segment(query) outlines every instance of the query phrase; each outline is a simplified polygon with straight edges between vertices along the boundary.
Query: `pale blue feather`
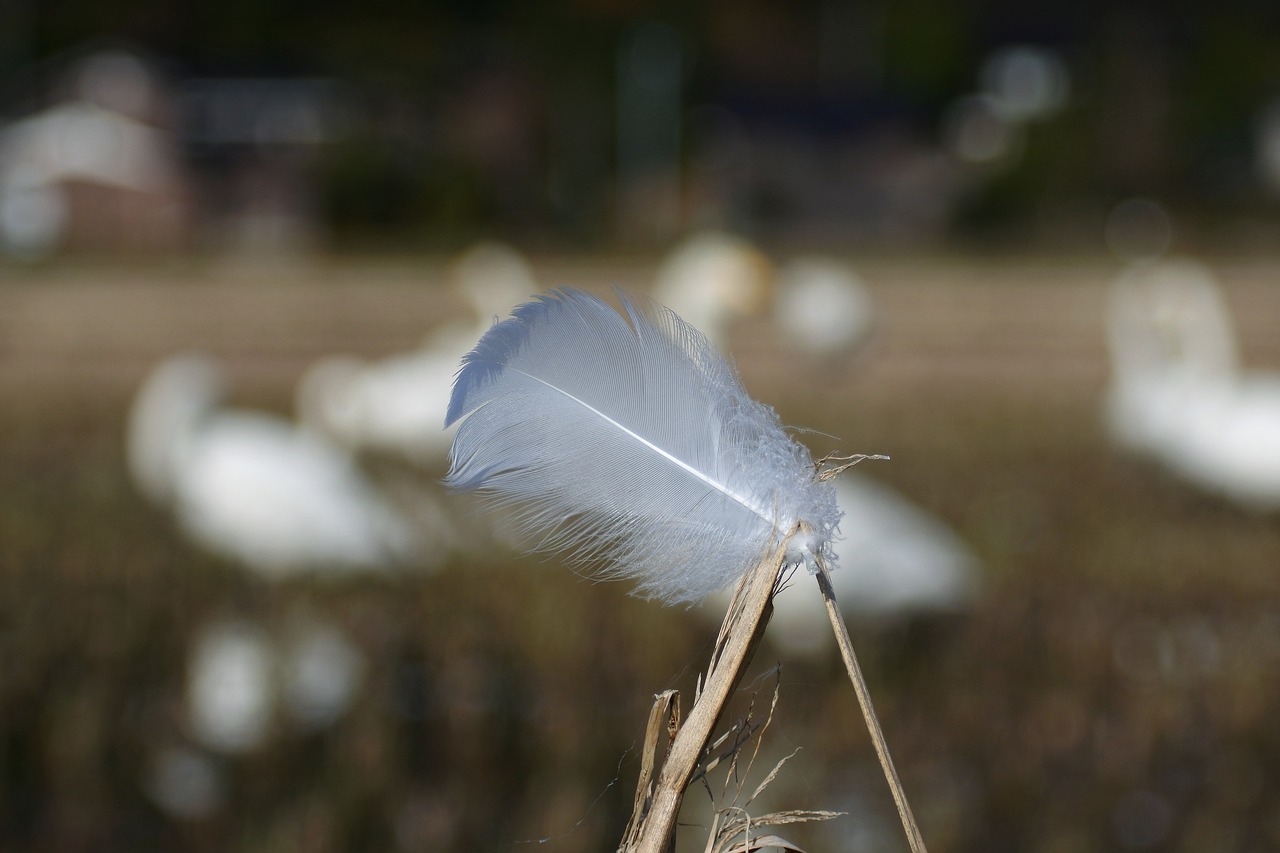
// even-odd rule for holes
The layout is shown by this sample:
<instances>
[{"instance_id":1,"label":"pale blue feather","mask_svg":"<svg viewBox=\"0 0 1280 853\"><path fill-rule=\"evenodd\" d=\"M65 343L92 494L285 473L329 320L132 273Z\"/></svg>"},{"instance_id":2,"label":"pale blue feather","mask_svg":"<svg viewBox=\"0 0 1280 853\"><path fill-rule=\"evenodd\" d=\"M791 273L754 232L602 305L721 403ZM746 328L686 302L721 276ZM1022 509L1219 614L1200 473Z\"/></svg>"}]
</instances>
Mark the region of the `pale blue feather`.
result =
<instances>
[{"instance_id":1,"label":"pale blue feather","mask_svg":"<svg viewBox=\"0 0 1280 853\"><path fill-rule=\"evenodd\" d=\"M833 485L815 481L809 453L786 434L773 410L749 398L734 370L701 333L663 307L620 296L625 316L594 296L564 288L515 308L511 318L492 327L464 359L454 385L445 426L463 419L452 446L448 484L459 489L481 489L520 508L519 519L526 528L542 534L542 547L569 550L576 558L603 561L602 575L635 579L638 594L670 601L695 601L735 580L764 553L771 539L804 521L809 532L794 539L788 559L802 561L806 551L830 558L829 539L840 516Z\"/></svg>"}]
</instances>

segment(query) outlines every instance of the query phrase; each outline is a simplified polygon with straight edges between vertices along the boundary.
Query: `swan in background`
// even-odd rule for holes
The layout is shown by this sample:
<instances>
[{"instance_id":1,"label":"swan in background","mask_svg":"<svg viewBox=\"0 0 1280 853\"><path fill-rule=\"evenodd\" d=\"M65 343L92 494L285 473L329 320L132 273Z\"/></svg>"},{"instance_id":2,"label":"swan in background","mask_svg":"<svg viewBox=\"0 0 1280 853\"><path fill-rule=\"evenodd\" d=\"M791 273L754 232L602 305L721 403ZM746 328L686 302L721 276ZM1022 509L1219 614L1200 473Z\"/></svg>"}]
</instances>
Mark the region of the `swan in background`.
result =
<instances>
[{"instance_id":1,"label":"swan in background","mask_svg":"<svg viewBox=\"0 0 1280 853\"><path fill-rule=\"evenodd\" d=\"M1106 319L1112 371L1105 407L1106 427L1116 442L1127 449L1158 455L1175 452L1181 431L1185 429L1182 419L1202 389L1229 383L1237 371L1237 356L1234 341L1211 272L1201 265L1186 260L1136 265L1118 276L1110 292Z\"/></svg>"},{"instance_id":2,"label":"swan in background","mask_svg":"<svg viewBox=\"0 0 1280 853\"><path fill-rule=\"evenodd\" d=\"M469 302L478 318L478 324L463 324L469 332L477 332L476 339L493 324L508 314L513 307L528 300L539 291L540 285L528 261L523 254L510 245L495 241L481 241L463 252L453 261L449 275L451 283Z\"/></svg>"},{"instance_id":3,"label":"swan in background","mask_svg":"<svg viewBox=\"0 0 1280 853\"><path fill-rule=\"evenodd\" d=\"M831 575L834 592L843 613L849 618L883 619L920 613L960 611L972 601L980 585L980 562L960 537L939 519L920 509L891 488L861 474L847 472L836 479L837 498L843 514L834 546L837 559ZM815 658L837 649L817 584L800 568L793 578L774 598L774 611L765 635L781 650L796 657ZM720 592L702 609L708 619L720 620L731 592Z\"/></svg>"},{"instance_id":4,"label":"swan in background","mask_svg":"<svg viewBox=\"0 0 1280 853\"><path fill-rule=\"evenodd\" d=\"M275 629L243 617L220 616L198 628L187 654L181 718L183 735L178 742L167 742L165 734L157 738L141 785L155 803L172 816L182 819L206 818L227 806L228 780L218 756L253 754L287 726L304 733L322 731L343 717L358 697L367 668L366 657L338 624L306 606L295 606Z\"/></svg>"},{"instance_id":5,"label":"swan in background","mask_svg":"<svg viewBox=\"0 0 1280 853\"><path fill-rule=\"evenodd\" d=\"M725 350L731 325L737 320L761 313L769 303L773 274L772 264L763 253L746 240L719 232L703 232L689 238L677 246L661 263L656 273L651 293L655 301L671 310L700 331L720 350Z\"/></svg>"},{"instance_id":6,"label":"swan in background","mask_svg":"<svg viewBox=\"0 0 1280 853\"><path fill-rule=\"evenodd\" d=\"M1280 375L1241 372L1233 327L1214 276L1204 266L1188 261L1167 261L1136 266L1118 277L1111 291L1107 317L1108 339L1112 360L1112 379L1106 394L1104 415L1109 434L1120 447L1151 457L1187 481L1254 511L1280 510Z\"/></svg>"},{"instance_id":7,"label":"swan in background","mask_svg":"<svg viewBox=\"0 0 1280 853\"><path fill-rule=\"evenodd\" d=\"M423 466L442 467L452 436L443 429L448 394L463 354L477 341L475 336L460 337L450 328L428 338L420 350L392 355L375 363L347 356L332 356L319 361L308 370L297 387L297 409L300 419L354 451L375 450L396 455Z\"/></svg>"},{"instance_id":8,"label":"swan in background","mask_svg":"<svg viewBox=\"0 0 1280 853\"><path fill-rule=\"evenodd\" d=\"M873 326L874 310L867 286L851 267L830 257L801 255L776 268L766 255L746 240L720 232L703 232L686 239L664 259L655 276L651 296L705 334L719 350L727 349L729 332L734 322L772 310L772 320L790 346L812 355L831 356L849 350L866 339Z\"/></svg>"},{"instance_id":9,"label":"swan in background","mask_svg":"<svg viewBox=\"0 0 1280 853\"><path fill-rule=\"evenodd\" d=\"M867 339L874 325L874 309L868 287L851 267L834 259L817 256L806 256L792 259L781 266L777 274L774 314L776 325L790 346L813 355L832 356L849 351Z\"/></svg>"},{"instance_id":10,"label":"swan in background","mask_svg":"<svg viewBox=\"0 0 1280 853\"><path fill-rule=\"evenodd\" d=\"M297 406L300 418L350 448L386 452L430 468L443 467L453 434L443 428L454 376L463 358L495 320L538 291L538 282L524 257L510 246L486 241L461 254L451 266L450 282L472 306L474 319L447 324L433 331L420 348L371 363L348 357L326 358L309 369L298 387Z\"/></svg>"},{"instance_id":11,"label":"swan in background","mask_svg":"<svg viewBox=\"0 0 1280 853\"><path fill-rule=\"evenodd\" d=\"M271 724L274 702L273 650L265 633L250 622L225 619L203 629L197 637L188 661L186 697L186 720L191 736L205 747L219 752L244 753L257 748L266 738Z\"/></svg>"},{"instance_id":12,"label":"swan in background","mask_svg":"<svg viewBox=\"0 0 1280 853\"><path fill-rule=\"evenodd\" d=\"M223 409L224 381L214 361L199 355L182 355L163 362L148 377L132 405L127 438L128 465L140 491L158 505L171 508L184 531L202 546L238 561L262 576L280 577L307 570L335 572L371 569L426 556L418 554L415 532L391 505L384 501L346 453L316 433L269 414Z\"/></svg>"},{"instance_id":13,"label":"swan in background","mask_svg":"<svg viewBox=\"0 0 1280 853\"><path fill-rule=\"evenodd\" d=\"M275 725L288 720L304 731L320 730L336 722L356 699L367 667L364 656L337 624L301 607L288 614L278 636L247 620L235 617L218 619L200 629L187 660L186 725L193 739L209 750L235 754L251 752L265 743Z\"/></svg>"},{"instance_id":14,"label":"swan in background","mask_svg":"<svg viewBox=\"0 0 1280 853\"><path fill-rule=\"evenodd\" d=\"M866 476L848 472L836 478L837 499L844 514L834 546L838 562L831 573L832 586L843 613L852 618L886 618L919 613L959 611L972 601L979 587L979 561L961 538L939 519L916 506L893 489ZM800 572L774 599L774 613L767 630L775 645L796 656L814 656L836 648L823 601L815 582Z\"/></svg>"},{"instance_id":15,"label":"swan in background","mask_svg":"<svg viewBox=\"0 0 1280 853\"><path fill-rule=\"evenodd\" d=\"M364 681L367 662L362 652L347 636L340 626L314 612L297 609L288 616L282 640L276 644L277 671L283 708L296 725L305 730L322 730L339 720L355 700Z\"/></svg>"}]
</instances>

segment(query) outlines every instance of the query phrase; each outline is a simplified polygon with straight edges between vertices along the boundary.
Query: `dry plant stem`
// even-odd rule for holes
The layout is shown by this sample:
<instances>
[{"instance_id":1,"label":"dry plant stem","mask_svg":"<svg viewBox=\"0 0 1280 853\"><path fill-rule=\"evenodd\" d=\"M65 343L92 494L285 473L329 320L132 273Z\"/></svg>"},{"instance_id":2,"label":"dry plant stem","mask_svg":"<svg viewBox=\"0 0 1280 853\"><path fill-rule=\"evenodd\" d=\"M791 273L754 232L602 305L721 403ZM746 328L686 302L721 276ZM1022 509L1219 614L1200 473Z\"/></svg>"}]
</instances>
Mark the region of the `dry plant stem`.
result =
<instances>
[{"instance_id":1,"label":"dry plant stem","mask_svg":"<svg viewBox=\"0 0 1280 853\"><path fill-rule=\"evenodd\" d=\"M786 547L791 537L790 532L740 583L721 629L708 671L698 696L671 744L658 776L647 812L642 819L637 839L632 845L626 838L621 850L638 853L664 853L670 848L684 793L720 717L743 673L766 622L775 585L783 564Z\"/></svg>"},{"instance_id":2,"label":"dry plant stem","mask_svg":"<svg viewBox=\"0 0 1280 853\"><path fill-rule=\"evenodd\" d=\"M897 808L912 853L926 853L925 845L890 755L855 654L847 628L838 607L825 565L820 564L816 577L837 642L874 746Z\"/></svg>"},{"instance_id":3,"label":"dry plant stem","mask_svg":"<svg viewBox=\"0 0 1280 853\"><path fill-rule=\"evenodd\" d=\"M624 850L631 849L637 841L652 794L652 779L655 768L655 760L659 752L659 741L664 730L668 733L668 742L679 725L679 693L675 690L666 690L656 696L647 726L641 770L637 785L632 815L620 846Z\"/></svg>"}]
</instances>

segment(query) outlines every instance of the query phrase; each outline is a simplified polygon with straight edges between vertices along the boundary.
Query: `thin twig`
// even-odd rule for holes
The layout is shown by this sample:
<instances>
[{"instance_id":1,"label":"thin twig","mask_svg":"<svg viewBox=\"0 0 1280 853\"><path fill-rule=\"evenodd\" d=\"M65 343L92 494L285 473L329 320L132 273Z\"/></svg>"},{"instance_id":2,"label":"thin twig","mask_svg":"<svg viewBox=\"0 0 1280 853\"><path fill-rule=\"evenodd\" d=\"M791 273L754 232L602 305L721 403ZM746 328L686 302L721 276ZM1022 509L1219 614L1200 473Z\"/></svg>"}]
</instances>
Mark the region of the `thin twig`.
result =
<instances>
[{"instance_id":1,"label":"thin twig","mask_svg":"<svg viewBox=\"0 0 1280 853\"><path fill-rule=\"evenodd\" d=\"M819 559L816 577L837 642L876 752L892 794L912 853L926 853L926 848L891 757L859 666L845 622L838 608L834 593L825 564Z\"/></svg>"}]
</instances>

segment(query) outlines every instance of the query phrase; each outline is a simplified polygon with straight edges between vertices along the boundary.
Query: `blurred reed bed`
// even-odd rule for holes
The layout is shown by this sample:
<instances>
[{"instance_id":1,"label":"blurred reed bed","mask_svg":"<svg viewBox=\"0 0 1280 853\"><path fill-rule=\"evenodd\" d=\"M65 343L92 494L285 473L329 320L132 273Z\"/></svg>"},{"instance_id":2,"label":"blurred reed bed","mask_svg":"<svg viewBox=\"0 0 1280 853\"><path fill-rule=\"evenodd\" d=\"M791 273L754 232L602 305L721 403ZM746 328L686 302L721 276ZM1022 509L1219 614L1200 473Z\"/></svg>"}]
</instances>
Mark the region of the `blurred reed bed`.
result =
<instances>
[{"instance_id":1,"label":"blurred reed bed","mask_svg":"<svg viewBox=\"0 0 1280 853\"><path fill-rule=\"evenodd\" d=\"M5 283L0 438L0 837L6 850L492 850L549 838L544 850L601 850L617 843L629 813L651 692L669 687L689 693L715 634L696 612L635 602L619 585L590 583L558 564L477 547L432 573L264 584L191 546L129 486L122 455L124 416L132 389L152 360L192 340L231 354L241 399L286 413L297 371L332 347L390 351L457 307L398 263L303 273L213 275L203 284L107 271L92 291L117 301L73 298L97 277L91 268ZM848 450L892 455L867 471L938 514L965 536L987 567L982 595L961 613L855 622L854 638L898 766L931 850L1261 850L1280 844L1280 740L1273 722L1280 707L1280 527L1272 517L1246 515L1106 446L1097 409L1106 367L1099 316L1108 265L1030 260L1020 266L881 258L865 266L884 319L869 345L846 360L827 364L795 356L757 320L745 323L731 345L750 392L775 404L786 423L812 424ZM171 749L197 750L184 717L187 656L199 628L230 612L279 627L301 602L342 626L368 663L355 702L325 730L299 730L280 715L257 751L207 756L215 788L206 810L185 817L166 810L155 794L156 762ZM851 814L783 833L811 849L898 849L896 819L836 656L794 660L771 648L767 637L752 672L781 667L779 700L755 766L765 769L800 747L761 795L761 810L830 809ZM1246 310L1242 332L1251 360L1276 367L1276 321ZM609 272L607 260L545 259L545 281L577 284ZM1266 305L1264 267L1236 267L1229 294L1236 305ZM84 333L36 335L33 318ZM821 378L823 392L784 379L796 371ZM711 821L693 790L685 820ZM702 849L706 836L686 826L681 849ZM820 454L823 437L802 436Z\"/></svg>"}]
</instances>

